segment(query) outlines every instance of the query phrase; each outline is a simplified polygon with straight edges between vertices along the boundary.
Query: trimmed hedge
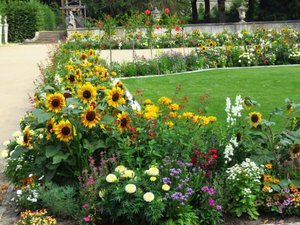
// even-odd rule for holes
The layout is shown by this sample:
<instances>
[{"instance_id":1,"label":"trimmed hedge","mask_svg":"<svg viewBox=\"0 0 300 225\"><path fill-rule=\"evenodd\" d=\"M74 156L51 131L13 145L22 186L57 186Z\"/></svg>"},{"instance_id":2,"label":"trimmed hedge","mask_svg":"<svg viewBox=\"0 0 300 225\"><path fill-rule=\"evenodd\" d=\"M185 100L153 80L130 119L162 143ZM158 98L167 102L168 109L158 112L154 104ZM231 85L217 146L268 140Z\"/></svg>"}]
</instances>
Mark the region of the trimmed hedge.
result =
<instances>
[{"instance_id":1,"label":"trimmed hedge","mask_svg":"<svg viewBox=\"0 0 300 225\"><path fill-rule=\"evenodd\" d=\"M8 36L9 42L22 42L26 39L30 39L34 37L36 31L47 30L55 30L56 26L57 26L55 13L53 11L49 6L43 4L38 1L24 2L9 1L8 3L0 3L0 9L3 15L7 15L7 21L9 25L9 32Z\"/></svg>"}]
</instances>

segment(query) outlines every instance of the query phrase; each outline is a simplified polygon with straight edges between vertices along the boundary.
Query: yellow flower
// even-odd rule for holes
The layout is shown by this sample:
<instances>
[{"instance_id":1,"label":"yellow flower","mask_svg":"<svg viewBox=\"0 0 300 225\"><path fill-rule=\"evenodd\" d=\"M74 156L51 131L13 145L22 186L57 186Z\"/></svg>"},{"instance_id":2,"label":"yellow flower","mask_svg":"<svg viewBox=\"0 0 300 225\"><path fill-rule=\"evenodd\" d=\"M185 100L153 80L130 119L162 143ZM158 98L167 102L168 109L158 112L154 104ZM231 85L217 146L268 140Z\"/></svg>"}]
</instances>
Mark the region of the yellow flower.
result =
<instances>
[{"instance_id":1,"label":"yellow flower","mask_svg":"<svg viewBox=\"0 0 300 225\"><path fill-rule=\"evenodd\" d=\"M81 119L84 126L89 128L96 127L96 126L100 120L100 113L95 110L93 106L89 106L84 112L81 116Z\"/></svg>"},{"instance_id":2,"label":"yellow flower","mask_svg":"<svg viewBox=\"0 0 300 225\"><path fill-rule=\"evenodd\" d=\"M159 174L159 170L155 167L150 167L149 170L147 170L145 171L147 175L152 176L158 176Z\"/></svg>"},{"instance_id":3,"label":"yellow flower","mask_svg":"<svg viewBox=\"0 0 300 225\"><path fill-rule=\"evenodd\" d=\"M115 87L110 90L106 90L107 97L106 98L108 105L116 108L120 105L125 104L125 98L123 97L124 91L118 87Z\"/></svg>"},{"instance_id":4,"label":"yellow flower","mask_svg":"<svg viewBox=\"0 0 300 225\"><path fill-rule=\"evenodd\" d=\"M257 112L252 112L248 115L250 115L250 125L251 127L255 127L255 128L259 125L262 120L262 116L261 113Z\"/></svg>"},{"instance_id":5,"label":"yellow flower","mask_svg":"<svg viewBox=\"0 0 300 225\"><path fill-rule=\"evenodd\" d=\"M179 105L175 103L174 103L170 105L169 108L170 110L174 111L178 111L179 109Z\"/></svg>"},{"instance_id":6,"label":"yellow flower","mask_svg":"<svg viewBox=\"0 0 300 225\"><path fill-rule=\"evenodd\" d=\"M122 177L129 178L134 178L135 174L133 170L125 170L123 173Z\"/></svg>"},{"instance_id":7,"label":"yellow flower","mask_svg":"<svg viewBox=\"0 0 300 225\"><path fill-rule=\"evenodd\" d=\"M125 130L125 129L130 127L130 119L127 112L121 112L123 113L119 113L117 116L117 120L119 124L119 127L122 131Z\"/></svg>"},{"instance_id":8,"label":"yellow flower","mask_svg":"<svg viewBox=\"0 0 300 225\"><path fill-rule=\"evenodd\" d=\"M171 190L170 189L170 186L167 184L163 184L162 186L162 190L167 191Z\"/></svg>"},{"instance_id":9,"label":"yellow flower","mask_svg":"<svg viewBox=\"0 0 300 225\"><path fill-rule=\"evenodd\" d=\"M116 175L112 174L110 174L106 176L106 181L109 183L113 183L117 181L117 179Z\"/></svg>"},{"instance_id":10,"label":"yellow flower","mask_svg":"<svg viewBox=\"0 0 300 225\"><path fill-rule=\"evenodd\" d=\"M145 105L149 105L153 104L151 100L149 99L145 99L143 103Z\"/></svg>"},{"instance_id":11,"label":"yellow flower","mask_svg":"<svg viewBox=\"0 0 300 225\"><path fill-rule=\"evenodd\" d=\"M51 136L51 135L54 131L54 129L55 123L54 118L52 118L48 120L46 125L47 135L47 140L50 140Z\"/></svg>"},{"instance_id":12,"label":"yellow flower","mask_svg":"<svg viewBox=\"0 0 300 225\"><path fill-rule=\"evenodd\" d=\"M154 182L155 181L158 179L155 177L150 177L150 181Z\"/></svg>"},{"instance_id":13,"label":"yellow flower","mask_svg":"<svg viewBox=\"0 0 300 225\"><path fill-rule=\"evenodd\" d=\"M84 104L91 102L91 101L95 101L97 93L96 89L95 87L91 85L92 84L88 82L83 85L82 85L78 91L78 96Z\"/></svg>"},{"instance_id":14,"label":"yellow flower","mask_svg":"<svg viewBox=\"0 0 300 225\"><path fill-rule=\"evenodd\" d=\"M166 106L170 105L172 103L172 99L171 99L167 97L163 96L164 97L160 97L158 100L159 103Z\"/></svg>"},{"instance_id":15,"label":"yellow flower","mask_svg":"<svg viewBox=\"0 0 300 225\"><path fill-rule=\"evenodd\" d=\"M264 181L271 182L273 181L272 176L268 174L267 174L265 175L264 176Z\"/></svg>"},{"instance_id":16,"label":"yellow flower","mask_svg":"<svg viewBox=\"0 0 300 225\"><path fill-rule=\"evenodd\" d=\"M170 112L168 115L169 118L172 119L177 117L178 113L176 112Z\"/></svg>"},{"instance_id":17,"label":"yellow flower","mask_svg":"<svg viewBox=\"0 0 300 225\"><path fill-rule=\"evenodd\" d=\"M168 122L163 123L169 126L170 128L174 127L174 123L171 121L166 121Z\"/></svg>"},{"instance_id":18,"label":"yellow flower","mask_svg":"<svg viewBox=\"0 0 300 225\"><path fill-rule=\"evenodd\" d=\"M184 112L182 116L183 116L184 119L191 119L192 118L194 114L191 112Z\"/></svg>"},{"instance_id":19,"label":"yellow flower","mask_svg":"<svg viewBox=\"0 0 300 225\"><path fill-rule=\"evenodd\" d=\"M217 117L213 116L209 116L206 118L210 121L209 122L213 123L211 122L216 122L217 121Z\"/></svg>"},{"instance_id":20,"label":"yellow flower","mask_svg":"<svg viewBox=\"0 0 300 225\"><path fill-rule=\"evenodd\" d=\"M28 126L27 125L23 131L23 136L19 136L18 140L17 138L17 143L23 146L29 148L27 149L31 149L33 148L32 143L32 137L34 133L34 131L29 129L31 128Z\"/></svg>"},{"instance_id":21,"label":"yellow flower","mask_svg":"<svg viewBox=\"0 0 300 225\"><path fill-rule=\"evenodd\" d=\"M112 76L116 76L118 74L114 71L111 71L110 74Z\"/></svg>"},{"instance_id":22,"label":"yellow flower","mask_svg":"<svg viewBox=\"0 0 300 225\"><path fill-rule=\"evenodd\" d=\"M146 192L143 196L144 201L149 202L153 201L155 197L153 193L151 192Z\"/></svg>"},{"instance_id":23,"label":"yellow flower","mask_svg":"<svg viewBox=\"0 0 300 225\"><path fill-rule=\"evenodd\" d=\"M58 92L53 93L55 94L48 94L46 98L46 107L51 111L56 113L62 110L62 108L66 106L64 95Z\"/></svg>"},{"instance_id":24,"label":"yellow flower","mask_svg":"<svg viewBox=\"0 0 300 225\"><path fill-rule=\"evenodd\" d=\"M98 193L100 198L103 198L105 196L106 192L106 191L107 190L103 189L98 192L100 193Z\"/></svg>"},{"instance_id":25,"label":"yellow flower","mask_svg":"<svg viewBox=\"0 0 300 225\"><path fill-rule=\"evenodd\" d=\"M144 118L149 119L156 119L158 115L159 107L154 105L146 105L144 113Z\"/></svg>"},{"instance_id":26,"label":"yellow flower","mask_svg":"<svg viewBox=\"0 0 300 225\"><path fill-rule=\"evenodd\" d=\"M125 191L130 194L134 193L135 191L136 193L136 185L132 184L127 184L125 187Z\"/></svg>"},{"instance_id":27,"label":"yellow flower","mask_svg":"<svg viewBox=\"0 0 300 225\"><path fill-rule=\"evenodd\" d=\"M275 183L279 183L280 181L278 178L274 178L273 182Z\"/></svg>"},{"instance_id":28,"label":"yellow flower","mask_svg":"<svg viewBox=\"0 0 300 225\"><path fill-rule=\"evenodd\" d=\"M272 169L272 165L273 164L269 163L265 165L266 168L270 170Z\"/></svg>"},{"instance_id":29,"label":"yellow flower","mask_svg":"<svg viewBox=\"0 0 300 225\"><path fill-rule=\"evenodd\" d=\"M65 121L63 120L54 126L54 131L57 137L58 138L62 141L66 142L70 141L73 137L74 136L76 136L76 132L75 127L73 127L71 123L67 120Z\"/></svg>"}]
</instances>

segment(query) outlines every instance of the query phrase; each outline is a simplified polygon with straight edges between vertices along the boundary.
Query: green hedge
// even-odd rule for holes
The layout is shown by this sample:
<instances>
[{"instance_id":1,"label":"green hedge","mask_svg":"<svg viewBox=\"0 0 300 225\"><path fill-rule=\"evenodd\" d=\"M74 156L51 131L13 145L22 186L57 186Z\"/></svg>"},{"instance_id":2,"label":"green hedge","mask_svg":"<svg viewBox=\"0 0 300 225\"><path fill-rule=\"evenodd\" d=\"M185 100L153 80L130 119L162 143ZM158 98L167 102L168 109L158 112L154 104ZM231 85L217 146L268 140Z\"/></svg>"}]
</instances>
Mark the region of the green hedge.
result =
<instances>
[{"instance_id":1,"label":"green hedge","mask_svg":"<svg viewBox=\"0 0 300 225\"><path fill-rule=\"evenodd\" d=\"M0 3L0 10L1 14L7 16L7 21L9 25L9 35L8 33L9 42L22 42L26 39L30 39L34 37L36 31L47 30L55 30L57 25L56 20L56 16L52 9L48 6L43 4L36 0L29 2L10 1L6 3Z\"/></svg>"}]
</instances>

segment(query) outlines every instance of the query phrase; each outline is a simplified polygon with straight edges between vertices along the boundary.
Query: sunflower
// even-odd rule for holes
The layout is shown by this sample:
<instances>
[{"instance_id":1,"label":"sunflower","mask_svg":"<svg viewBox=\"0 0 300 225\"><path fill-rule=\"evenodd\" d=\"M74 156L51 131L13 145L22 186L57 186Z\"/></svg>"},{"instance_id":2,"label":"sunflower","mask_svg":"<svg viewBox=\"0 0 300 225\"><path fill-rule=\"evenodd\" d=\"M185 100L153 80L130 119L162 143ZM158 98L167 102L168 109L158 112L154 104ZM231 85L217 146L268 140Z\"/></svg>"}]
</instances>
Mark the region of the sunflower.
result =
<instances>
[{"instance_id":1,"label":"sunflower","mask_svg":"<svg viewBox=\"0 0 300 225\"><path fill-rule=\"evenodd\" d=\"M242 102L243 107L247 110L250 110L252 108L253 104L253 103L250 97L248 95L246 98L245 96L245 100L244 98Z\"/></svg>"},{"instance_id":2,"label":"sunflower","mask_svg":"<svg viewBox=\"0 0 300 225\"><path fill-rule=\"evenodd\" d=\"M51 139L51 135L54 131L54 129L55 123L54 118L52 118L48 120L46 124L47 135L46 139L47 137L47 140L50 140Z\"/></svg>"},{"instance_id":3,"label":"sunflower","mask_svg":"<svg viewBox=\"0 0 300 225\"><path fill-rule=\"evenodd\" d=\"M125 129L130 127L130 119L127 112L121 112L123 113L119 113L117 116L117 120L119 124L119 126L122 131L125 130Z\"/></svg>"},{"instance_id":4,"label":"sunflower","mask_svg":"<svg viewBox=\"0 0 300 225\"><path fill-rule=\"evenodd\" d=\"M85 127L91 128L95 127L98 123L100 119L100 113L95 110L93 106L89 106L83 113L81 116L81 118L82 122Z\"/></svg>"},{"instance_id":5,"label":"sunflower","mask_svg":"<svg viewBox=\"0 0 300 225\"><path fill-rule=\"evenodd\" d=\"M260 123L262 119L262 117L261 113L257 112L252 112L248 115L250 115L250 125L251 127L255 127L256 128Z\"/></svg>"},{"instance_id":6,"label":"sunflower","mask_svg":"<svg viewBox=\"0 0 300 225\"><path fill-rule=\"evenodd\" d=\"M74 89L70 86L66 86L64 89L64 94L63 94L65 98L66 99L72 97L72 94L75 93Z\"/></svg>"},{"instance_id":7,"label":"sunflower","mask_svg":"<svg viewBox=\"0 0 300 225\"><path fill-rule=\"evenodd\" d=\"M78 95L81 100L83 103L87 103L95 100L96 99L97 91L95 87L91 85L92 84L88 82L81 86L81 87L78 91Z\"/></svg>"},{"instance_id":8,"label":"sunflower","mask_svg":"<svg viewBox=\"0 0 300 225\"><path fill-rule=\"evenodd\" d=\"M33 148L32 143L32 137L34 133L34 131L29 129L31 128L28 126L27 125L23 131L23 135L22 146L29 148L27 149L31 149Z\"/></svg>"},{"instance_id":9,"label":"sunflower","mask_svg":"<svg viewBox=\"0 0 300 225\"><path fill-rule=\"evenodd\" d=\"M120 89L125 90L125 85L120 81L118 81L115 85L115 87L119 87Z\"/></svg>"},{"instance_id":10,"label":"sunflower","mask_svg":"<svg viewBox=\"0 0 300 225\"><path fill-rule=\"evenodd\" d=\"M91 49L89 51L89 56L95 56L95 50Z\"/></svg>"},{"instance_id":11,"label":"sunflower","mask_svg":"<svg viewBox=\"0 0 300 225\"><path fill-rule=\"evenodd\" d=\"M74 129L72 125L68 120L65 121L63 120L54 126L54 131L57 137L58 138L62 141L67 142L71 140L76 134L75 126Z\"/></svg>"},{"instance_id":12,"label":"sunflower","mask_svg":"<svg viewBox=\"0 0 300 225\"><path fill-rule=\"evenodd\" d=\"M88 58L88 55L84 53L82 53L80 57L83 61L84 60Z\"/></svg>"},{"instance_id":13,"label":"sunflower","mask_svg":"<svg viewBox=\"0 0 300 225\"><path fill-rule=\"evenodd\" d=\"M77 69L76 69L74 73L75 77L79 79L80 80L82 76L82 72L80 68L79 68Z\"/></svg>"},{"instance_id":14,"label":"sunflower","mask_svg":"<svg viewBox=\"0 0 300 225\"><path fill-rule=\"evenodd\" d=\"M203 47L202 45L201 50L205 52L206 51L206 47L204 45Z\"/></svg>"},{"instance_id":15,"label":"sunflower","mask_svg":"<svg viewBox=\"0 0 300 225\"><path fill-rule=\"evenodd\" d=\"M62 110L62 108L66 106L65 99L64 95L58 92L53 93L55 94L48 94L46 100L46 107L53 112L57 113L58 112Z\"/></svg>"},{"instance_id":16,"label":"sunflower","mask_svg":"<svg viewBox=\"0 0 300 225\"><path fill-rule=\"evenodd\" d=\"M110 90L108 90L106 91L107 97L106 99L109 106L115 107L115 108L122 104L125 104L125 98L123 96L124 91L118 87L115 87Z\"/></svg>"},{"instance_id":17,"label":"sunflower","mask_svg":"<svg viewBox=\"0 0 300 225\"><path fill-rule=\"evenodd\" d=\"M256 54L261 54L261 49L256 49Z\"/></svg>"},{"instance_id":18,"label":"sunflower","mask_svg":"<svg viewBox=\"0 0 300 225\"><path fill-rule=\"evenodd\" d=\"M68 79L71 84L72 84L76 83L77 79L76 81L76 76L73 74L69 74L71 75L68 75L67 79Z\"/></svg>"}]
</instances>

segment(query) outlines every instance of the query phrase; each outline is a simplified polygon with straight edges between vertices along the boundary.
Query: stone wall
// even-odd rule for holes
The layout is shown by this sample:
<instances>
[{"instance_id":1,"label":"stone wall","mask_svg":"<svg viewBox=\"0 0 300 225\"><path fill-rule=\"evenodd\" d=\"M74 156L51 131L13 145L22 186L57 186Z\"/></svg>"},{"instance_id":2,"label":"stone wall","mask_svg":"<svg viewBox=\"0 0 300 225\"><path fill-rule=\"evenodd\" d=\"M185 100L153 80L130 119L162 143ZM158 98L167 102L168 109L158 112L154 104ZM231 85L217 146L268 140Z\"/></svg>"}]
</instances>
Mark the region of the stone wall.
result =
<instances>
[{"instance_id":1,"label":"stone wall","mask_svg":"<svg viewBox=\"0 0 300 225\"><path fill-rule=\"evenodd\" d=\"M214 33L221 32L227 30L228 32L232 32L234 33L239 32L243 30L246 30L250 32L255 30L255 29L259 27L263 27L267 29L281 30L282 28L287 27L298 30L300 30L300 20L295 20L291 21L285 21L263 22L258 22L236 23L223 23L225 24L220 23L198 24L191 24L187 25L184 29L186 32L190 32L194 30L199 30L205 32ZM79 28L74 30L71 29L67 31L68 35L73 32L76 31L80 32L84 32L88 31L87 29L83 28ZM99 29L91 29L92 32L99 35ZM121 26L118 29L118 34L123 34L123 30ZM154 31L158 34L162 33L165 31L162 29Z\"/></svg>"}]
</instances>

